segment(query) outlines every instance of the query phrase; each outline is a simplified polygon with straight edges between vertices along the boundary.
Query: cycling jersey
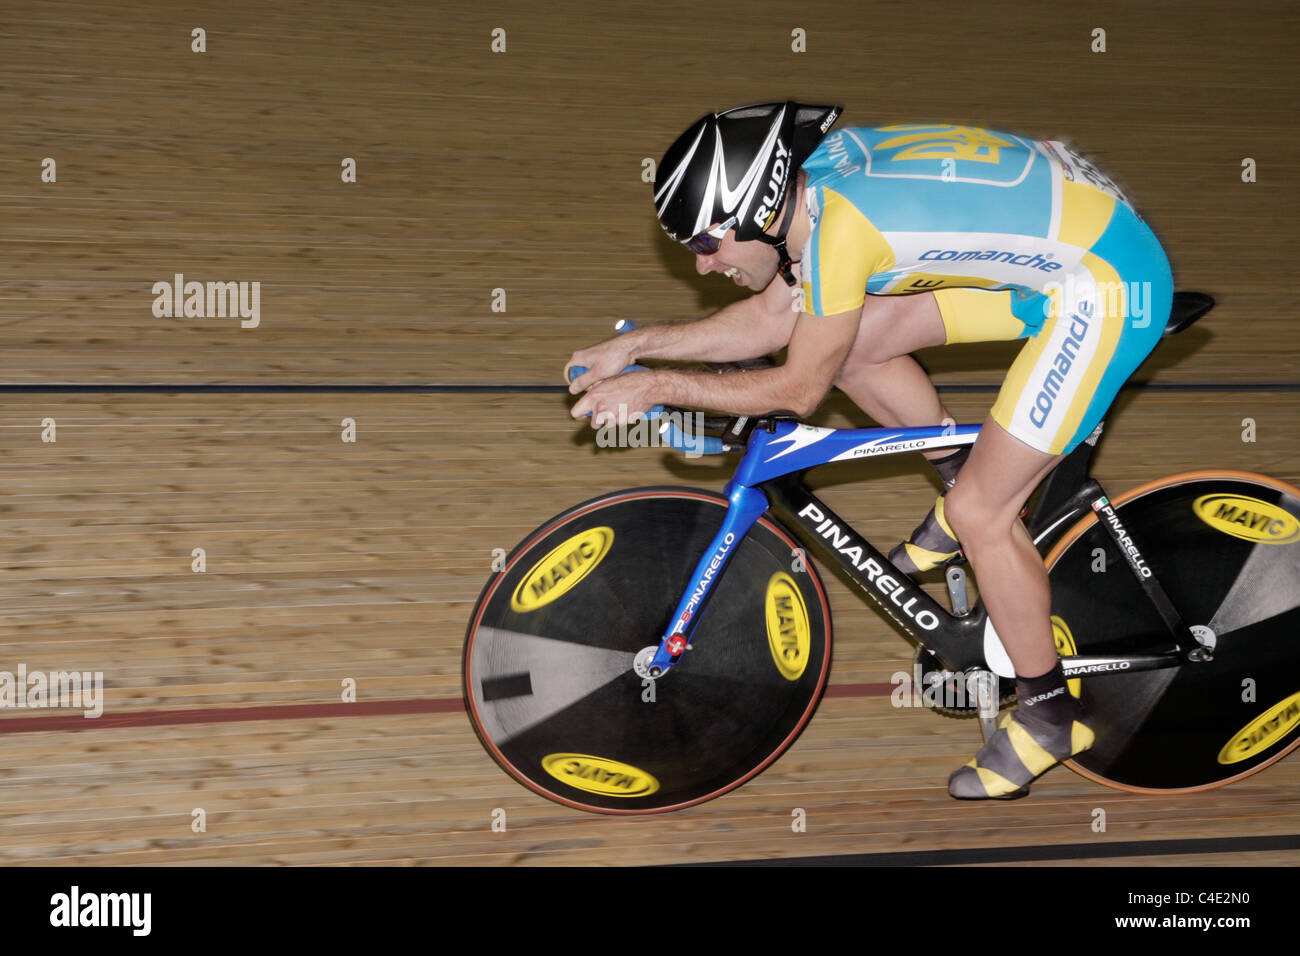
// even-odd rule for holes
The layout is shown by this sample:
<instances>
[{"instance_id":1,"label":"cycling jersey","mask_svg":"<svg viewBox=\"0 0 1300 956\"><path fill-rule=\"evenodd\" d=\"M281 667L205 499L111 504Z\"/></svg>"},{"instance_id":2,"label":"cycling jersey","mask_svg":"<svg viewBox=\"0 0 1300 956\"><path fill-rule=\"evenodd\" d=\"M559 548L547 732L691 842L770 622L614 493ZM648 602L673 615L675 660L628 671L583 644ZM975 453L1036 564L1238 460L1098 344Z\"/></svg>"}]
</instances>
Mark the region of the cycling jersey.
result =
<instances>
[{"instance_id":1,"label":"cycling jersey","mask_svg":"<svg viewBox=\"0 0 1300 956\"><path fill-rule=\"evenodd\" d=\"M996 421L1027 444L1054 454L1067 452L1090 434L1122 384L1160 339L1172 300L1172 280L1163 249L1119 188L1095 166L1062 143L1030 140L1014 134L953 125L907 125L872 128L845 128L828 135L805 163L805 200L812 229L800 262L806 313L828 316L861 308L867 294L935 293L950 343L1034 336L1013 366L993 411Z\"/></svg>"}]
</instances>

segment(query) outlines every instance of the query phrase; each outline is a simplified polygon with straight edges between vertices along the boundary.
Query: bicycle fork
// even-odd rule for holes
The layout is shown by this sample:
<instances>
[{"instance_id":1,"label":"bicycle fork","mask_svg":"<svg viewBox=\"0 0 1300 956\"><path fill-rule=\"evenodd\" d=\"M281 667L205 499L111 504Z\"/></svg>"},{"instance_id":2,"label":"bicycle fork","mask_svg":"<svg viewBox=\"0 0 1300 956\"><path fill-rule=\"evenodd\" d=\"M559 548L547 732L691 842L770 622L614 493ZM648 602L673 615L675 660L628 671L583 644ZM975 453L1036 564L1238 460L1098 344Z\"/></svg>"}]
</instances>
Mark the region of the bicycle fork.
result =
<instances>
[{"instance_id":1,"label":"bicycle fork","mask_svg":"<svg viewBox=\"0 0 1300 956\"><path fill-rule=\"evenodd\" d=\"M722 526L694 570L690 589L681 597L666 632L657 645L651 645L638 652L633 663L634 672L644 679L657 679L679 660L690 645L690 638L718 580L722 575L730 559L756 521L770 507L766 496L758 487L736 486L729 491L729 505Z\"/></svg>"}]
</instances>

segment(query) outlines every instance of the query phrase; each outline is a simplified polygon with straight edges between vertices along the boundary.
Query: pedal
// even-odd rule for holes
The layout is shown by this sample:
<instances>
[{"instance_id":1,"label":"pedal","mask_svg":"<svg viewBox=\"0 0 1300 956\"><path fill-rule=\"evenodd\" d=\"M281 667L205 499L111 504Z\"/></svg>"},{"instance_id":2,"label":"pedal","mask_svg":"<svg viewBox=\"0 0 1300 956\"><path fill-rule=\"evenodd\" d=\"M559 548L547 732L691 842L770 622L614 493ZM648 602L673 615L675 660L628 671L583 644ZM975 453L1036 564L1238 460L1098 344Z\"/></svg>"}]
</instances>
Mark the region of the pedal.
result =
<instances>
[{"instance_id":1,"label":"pedal","mask_svg":"<svg viewBox=\"0 0 1300 956\"><path fill-rule=\"evenodd\" d=\"M964 719L979 716L986 710L994 719L999 710L1014 702L1014 685L985 670L955 671L949 670L932 651L923 646L918 646L913 657L913 685L915 693L921 694L923 706L943 716ZM982 709L978 698L982 683L985 688L992 687L998 695L996 703L989 706L987 701Z\"/></svg>"},{"instance_id":2,"label":"pedal","mask_svg":"<svg viewBox=\"0 0 1300 956\"><path fill-rule=\"evenodd\" d=\"M963 567L956 565L950 565L947 570L945 576L953 614L959 617L967 615L970 609L967 591L967 577Z\"/></svg>"},{"instance_id":3,"label":"pedal","mask_svg":"<svg viewBox=\"0 0 1300 956\"><path fill-rule=\"evenodd\" d=\"M986 745L997 731L997 723L1001 702L999 691L1000 684L998 676L987 670L972 671L967 679L978 706L978 715L983 739Z\"/></svg>"}]
</instances>

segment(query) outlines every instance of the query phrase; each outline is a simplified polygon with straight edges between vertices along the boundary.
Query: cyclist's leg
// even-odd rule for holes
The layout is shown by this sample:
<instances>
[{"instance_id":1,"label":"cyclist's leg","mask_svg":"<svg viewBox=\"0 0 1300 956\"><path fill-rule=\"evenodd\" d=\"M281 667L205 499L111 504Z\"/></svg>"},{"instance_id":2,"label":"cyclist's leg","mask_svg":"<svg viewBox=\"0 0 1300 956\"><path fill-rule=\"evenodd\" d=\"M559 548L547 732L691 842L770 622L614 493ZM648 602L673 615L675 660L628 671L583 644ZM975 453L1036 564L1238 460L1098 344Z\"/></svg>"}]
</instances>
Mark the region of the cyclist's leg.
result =
<instances>
[{"instance_id":1,"label":"cyclist's leg","mask_svg":"<svg viewBox=\"0 0 1300 956\"><path fill-rule=\"evenodd\" d=\"M1034 370L1044 375L1053 368L1057 323L1049 322L1021 351L956 483L945 499L945 514L979 580L981 598L1016 670L1018 699L1023 702L1013 718L1008 714L985 749L951 776L948 789L955 798L1012 798L1028 793L1027 784L1051 766L1091 745L1092 735L1074 698L1068 693L1051 633L1049 584L1043 561L1018 516L1030 493L1063 457L1045 441L1036 447L1005 428L1005 395L1020 392L1026 380L1035 381ZM1031 719L1024 721L1029 700L1039 702Z\"/></svg>"},{"instance_id":2,"label":"cyclist's leg","mask_svg":"<svg viewBox=\"0 0 1300 956\"><path fill-rule=\"evenodd\" d=\"M1013 314L1011 293L969 289L946 289L930 294L895 297L922 302L933 309L924 317L929 323L930 345L939 333L944 344L1015 339L1028 335L1031 330ZM911 575L948 562L957 556L958 547L955 535L945 519L943 499L941 495L934 507L906 541L891 551L889 558L903 573ZM945 483L950 486L970 451L969 445L956 454L944 449L926 456L935 459L951 456L947 462L937 462L936 467ZM865 366L861 374L863 391L875 382L872 366ZM937 424L940 420L930 418L904 424ZM865 337L867 342L877 342L872 328ZM885 346L896 346L899 340L884 338ZM849 394L865 408L857 390ZM908 356L903 355L923 377L919 366ZM939 321L938 332L933 322L936 317ZM856 348L864 337L861 331ZM854 378L849 385L859 386ZM924 381L932 389L927 376Z\"/></svg>"},{"instance_id":3,"label":"cyclist's leg","mask_svg":"<svg viewBox=\"0 0 1300 956\"><path fill-rule=\"evenodd\" d=\"M878 423L891 427L917 427L940 424L949 416L928 376L910 353L919 349L945 343L945 329L933 294L888 296L867 295L856 339L834 381L835 385ZM929 457L941 457L948 452L931 452Z\"/></svg>"},{"instance_id":4,"label":"cyclist's leg","mask_svg":"<svg viewBox=\"0 0 1300 956\"><path fill-rule=\"evenodd\" d=\"M1065 284L1042 328L1027 342L1012 365L986 424L954 488L947 494L946 514L978 575L981 565L1002 572L981 579L981 592L999 634L1018 673L1040 673L1056 659L1049 625L1046 571L1017 515L1031 492L1061 456L1073 450L1099 423L1123 384L1156 345L1168 319L1173 284L1162 251L1149 230L1124 208L1115 217L1122 222L1125 241L1119 249L1106 249L1131 274L1145 277L1140 284L1122 281L1119 268L1091 252L1084 256L1085 273ZM1006 584L1009 576L1021 580L1033 593ZM1109 229L1095 248L1103 248Z\"/></svg>"},{"instance_id":5,"label":"cyclist's leg","mask_svg":"<svg viewBox=\"0 0 1300 956\"><path fill-rule=\"evenodd\" d=\"M1134 230L1133 244L1145 256L1129 274L1143 275L1142 289L1121 282L1118 270L1092 253L1084 257L1089 274L1078 279L1074 290L1059 298L1053 315L1017 357L968 462L947 498L947 516L980 580L981 594L996 630L1016 669L1020 706L977 757L950 778L950 793L965 798L1008 797L1026 793L1028 782L1058 761L1091 746L1092 734L1065 688L1050 630L1050 594L1045 568L1017 516L1030 492L1057 462L1092 432L1122 385L1156 344L1168 318L1172 289L1167 263L1146 226ZM1146 298L1146 315L1129 314L1140 300L1129 295L1129 289Z\"/></svg>"},{"instance_id":6,"label":"cyclist's leg","mask_svg":"<svg viewBox=\"0 0 1300 956\"><path fill-rule=\"evenodd\" d=\"M878 423L886 426L913 427L942 424L953 419L941 401L931 379L910 353L922 348L958 342L1016 338L1026 334L1023 323L1013 317L1008 322L1010 294L968 289L956 289L906 295L867 295L856 339L833 383ZM928 459L942 459L952 454L949 450L922 452Z\"/></svg>"},{"instance_id":7,"label":"cyclist's leg","mask_svg":"<svg viewBox=\"0 0 1300 956\"><path fill-rule=\"evenodd\" d=\"M1057 660L1050 624L1050 596L1044 563L1018 516L1029 496L1062 457L1040 451L1008 433L990 413L956 482L945 498L945 514L979 580L981 597L1019 675L1043 675Z\"/></svg>"}]
</instances>

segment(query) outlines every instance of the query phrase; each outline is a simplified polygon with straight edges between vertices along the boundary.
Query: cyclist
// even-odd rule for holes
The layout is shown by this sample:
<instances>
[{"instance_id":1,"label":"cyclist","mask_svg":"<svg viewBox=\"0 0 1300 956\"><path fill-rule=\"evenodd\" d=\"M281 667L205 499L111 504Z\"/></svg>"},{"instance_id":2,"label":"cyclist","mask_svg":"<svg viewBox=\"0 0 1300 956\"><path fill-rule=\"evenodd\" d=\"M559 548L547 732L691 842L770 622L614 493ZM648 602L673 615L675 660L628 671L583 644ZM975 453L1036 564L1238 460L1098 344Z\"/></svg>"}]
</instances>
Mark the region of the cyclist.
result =
<instances>
[{"instance_id":1,"label":"cyclist","mask_svg":"<svg viewBox=\"0 0 1300 956\"><path fill-rule=\"evenodd\" d=\"M950 775L949 792L960 799L1013 798L1050 766L1091 746L1093 736L1078 701L1069 693L1051 633L1048 575L1018 515L1031 492L1061 458L1092 433L1123 384L1159 340L1172 305L1172 278L1160 244L1115 184L1067 146L985 129L942 124L831 129L841 109L788 102L749 106L703 116L671 145L660 164L653 194L662 228L694 253L699 274L720 273L756 293L696 322L645 327L575 352L568 363L590 369L572 383L575 419L591 413L592 427L663 404L758 416L780 408L807 417L835 385L883 426L918 427L952 421L931 381L910 353L920 348L962 342L1026 338L973 447L929 453L946 488L925 520L890 556L908 574L939 566L964 553L974 568L993 626L1015 669L1018 705L974 759ZM770 354L788 347L785 363L769 369L722 375L662 369L620 376L622 368L640 359L742 360Z\"/></svg>"}]
</instances>

